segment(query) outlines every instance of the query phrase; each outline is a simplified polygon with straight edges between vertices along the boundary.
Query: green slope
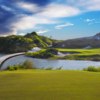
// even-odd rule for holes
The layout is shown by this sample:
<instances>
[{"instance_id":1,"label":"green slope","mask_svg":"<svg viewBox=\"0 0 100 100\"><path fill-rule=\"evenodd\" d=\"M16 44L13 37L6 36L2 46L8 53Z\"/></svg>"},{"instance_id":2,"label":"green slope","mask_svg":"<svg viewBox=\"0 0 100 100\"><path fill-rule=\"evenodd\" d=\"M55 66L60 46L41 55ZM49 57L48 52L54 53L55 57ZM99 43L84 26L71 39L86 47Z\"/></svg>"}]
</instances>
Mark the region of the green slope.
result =
<instances>
[{"instance_id":1,"label":"green slope","mask_svg":"<svg viewBox=\"0 0 100 100\"><path fill-rule=\"evenodd\" d=\"M54 43L58 41L54 40L53 40L49 38L43 36L39 36L36 32L31 32L33 33L29 33L24 36L19 36L15 35L4 37L0 37L0 44L3 44L1 45L0 46L0 52L7 53L24 52L25 52L32 49L34 47L38 47L45 48Z\"/></svg>"},{"instance_id":2,"label":"green slope","mask_svg":"<svg viewBox=\"0 0 100 100\"><path fill-rule=\"evenodd\" d=\"M54 40L51 39L43 36L39 36L36 32L31 32L33 33L29 33L24 36L31 39L32 39L34 44L39 47L45 47L43 48L47 47L49 47L47 46L52 44Z\"/></svg>"}]
</instances>

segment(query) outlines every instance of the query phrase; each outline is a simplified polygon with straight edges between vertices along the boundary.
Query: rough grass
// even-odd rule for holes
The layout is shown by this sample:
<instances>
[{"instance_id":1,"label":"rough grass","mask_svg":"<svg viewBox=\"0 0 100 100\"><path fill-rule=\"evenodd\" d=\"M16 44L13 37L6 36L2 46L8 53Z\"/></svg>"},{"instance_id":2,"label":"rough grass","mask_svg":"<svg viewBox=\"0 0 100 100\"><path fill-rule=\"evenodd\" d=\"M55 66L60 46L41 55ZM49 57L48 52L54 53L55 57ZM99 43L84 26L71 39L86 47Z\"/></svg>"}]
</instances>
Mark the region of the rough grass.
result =
<instances>
[{"instance_id":1,"label":"rough grass","mask_svg":"<svg viewBox=\"0 0 100 100\"><path fill-rule=\"evenodd\" d=\"M0 72L0 100L100 100L100 73L91 72L77 71L66 71L60 70L62 71L44 70L27 70L21 71L6 71Z\"/></svg>"}]
</instances>

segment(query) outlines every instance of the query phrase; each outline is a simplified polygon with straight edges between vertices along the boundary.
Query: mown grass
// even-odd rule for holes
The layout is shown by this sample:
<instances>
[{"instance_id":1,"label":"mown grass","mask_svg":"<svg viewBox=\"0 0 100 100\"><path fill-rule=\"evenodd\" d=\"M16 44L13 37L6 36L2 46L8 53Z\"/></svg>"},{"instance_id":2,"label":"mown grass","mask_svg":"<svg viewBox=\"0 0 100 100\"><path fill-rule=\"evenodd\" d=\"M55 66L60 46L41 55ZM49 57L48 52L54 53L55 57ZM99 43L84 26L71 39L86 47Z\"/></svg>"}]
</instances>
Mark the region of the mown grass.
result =
<instances>
[{"instance_id":1,"label":"mown grass","mask_svg":"<svg viewBox=\"0 0 100 100\"><path fill-rule=\"evenodd\" d=\"M55 70L57 71L51 70L23 70L25 71L20 70L18 71L6 71L0 72L0 100L100 100L100 73L92 72L76 71L67 71L59 70L61 71Z\"/></svg>"},{"instance_id":2,"label":"mown grass","mask_svg":"<svg viewBox=\"0 0 100 100\"><path fill-rule=\"evenodd\" d=\"M72 59L77 60L87 60L100 61L100 48L96 48L98 49L57 49L61 52L66 53L73 53L70 55L68 55L64 57L62 57L62 59L65 59L74 60ZM61 59L61 57L59 58Z\"/></svg>"}]
</instances>

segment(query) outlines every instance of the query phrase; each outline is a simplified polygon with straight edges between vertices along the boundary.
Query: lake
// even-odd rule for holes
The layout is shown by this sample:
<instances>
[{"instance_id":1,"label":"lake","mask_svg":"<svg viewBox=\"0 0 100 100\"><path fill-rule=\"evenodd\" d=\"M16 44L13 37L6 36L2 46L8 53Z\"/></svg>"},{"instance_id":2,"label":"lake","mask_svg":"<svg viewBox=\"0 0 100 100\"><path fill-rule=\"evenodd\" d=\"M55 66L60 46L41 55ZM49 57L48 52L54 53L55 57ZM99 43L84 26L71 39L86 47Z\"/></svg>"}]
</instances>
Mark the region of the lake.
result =
<instances>
[{"instance_id":1,"label":"lake","mask_svg":"<svg viewBox=\"0 0 100 100\"><path fill-rule=\"evenodd\" d=\"M0 57L4 56L6 54L0 54Z\"/></svg>"},{"instance_id":2,"label":"lake","mask_svg":"<svg viewBox=\"0 0 100 100\"><path fill-rule=\"evenodd\" d=\"M34 67L35 66L38 68L42 68L53 67L55 69L59 67L62 67L62 69L75 70L82 70L82 69L87 67L90 66L98 66L96 67L100 66L100 62L92 61L87 61L73 60L53 60L43 59L39 59L28 57L23 55L19 55L21 56L18 56L11 58L4 63L1 69L6 69L8 65L12 65L19 64L27 60L29 60L33 62L34 63Z\"/></svg>"}]
</instances>

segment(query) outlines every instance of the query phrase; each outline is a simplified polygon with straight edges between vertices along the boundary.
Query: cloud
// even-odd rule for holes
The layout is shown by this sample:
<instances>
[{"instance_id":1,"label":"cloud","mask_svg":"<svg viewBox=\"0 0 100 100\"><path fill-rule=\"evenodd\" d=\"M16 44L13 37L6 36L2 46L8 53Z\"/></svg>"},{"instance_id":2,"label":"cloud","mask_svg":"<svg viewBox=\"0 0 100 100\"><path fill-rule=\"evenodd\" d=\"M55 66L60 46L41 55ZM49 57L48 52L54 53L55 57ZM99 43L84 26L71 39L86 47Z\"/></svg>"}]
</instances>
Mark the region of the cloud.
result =
<instances>
[{"instance_id":1,"label":"cloud","mask_svg":"<svg viewBox=\"0 0 100 100\"><path fill-rule=\"evenodd\" d=\"M100 0L77 0L77 3L76 0L0 0L0 34L17 34L19 31L23 31L21 33L26 30L29 29L34 29L37 25L52 24L56 24L59 22L63 23L61 18L65 18L75 16L80 14L83 13L91 11L95 11L100 10ZM58 25L57 24L56 29L61 29L68 26L72 26L74 25L70 23L66 23L62 25ZM86 22L90 23L94 19L87 19Z\"/></svg>"},{"instance_id":2,"label":"cloud","mask_svg":"<svg viewBox=\"0 0 100 100\"><path fill-rule=\"evenodd\" d=\"M8 35L13 34L17 34L19 30L20 31L23 31L28 29L32 29L33 27L33 30L36 25L51 24L55 23L56 21L46 18L44 18L40 16L35 15L34 13L30 15L31 14L28 14L22 10L20 12L19 9L26 9L30 11L32 8L32 12L33 11L39 7L34 5L36 4L29 4L31 3L25 4L27 3L22 3L22 7L20 4L21 7L16 6L18 7L15 9L19 11L18 12L16 11L17 13L16 14L14 13L13 12L11 8L4 6L0 6L0 12L1 10L0 15L1 15L0 18L0 28L1 26L0 34L10 34ZM18 5L18 2L15 4Z\"/></svg>"},{"instance_id":3,"label":"cloud","mask_svg":"<svg viewBox=\"0 0 100 100\"><path fill-rule=\"evenodd\" d=\"M38 0L21 0L23 1L17 0L0 0L0 36L1 34L4 35L17 34L21 29L22 31L25 30L32 28L33 28L38 24L50 24L55 22L52 20L51 20L37 16L35 16L34 12L38 13L37 12L38 8L43 7L47 4L48 4L48 1L50 0L42 0L44 1ZM33 13L30 13L31 12Z\"/></svg>"},{"instance_id":4,"label":"cloud","mask_svg":"<svg viewBox=\"0 0 100 100\"><path fill-rule=\"evenodd\" d=\"M41 30L37 31L37 34L41 34L49 32L48 28L47 30Z\"/></svg>"},{"instance_id":5,"label":"cloud","mask_svg":"<svg viewBox=\"0 0 100 100\"><path fill-rule=\"evenodd\" d=\"M13 9L4 5L1 5L1 8L7 11L15 11Z\"/></svg>"},{"instance_id":6,"label":"cloud","mask_svg":"<svg viewBox=\"0 0 100 100\"><path fill-rule=\"evenodd\" d=\"M80 13L80 10L77 8L70 6L69 6L62 4L49 4L51 5L47 5L38 15L45 17L53 18L57 18L68 17L76 15Z\"/></svg>"},{"instance_id":7,"label":"cloud","mask_svg":"<svg viewBox=\"0 0 100 100\"><path fill-rule=\"evenodd\" d=\"M19 33L18 35L24 36L26 34L24 33Z\"/></svg>"},{"instance_id":8,"label":"cloud","mask_svg":"<svg viewBox=\"0 0 100 100\"><path fill-rule=\"evenodd\" d=\"M29 3L36 4L40 6L44 6L51 2L51 0L22 0L23 1L27 3ZM20 0L18 0L20 1L22 1Z\"/></svg>"},{"instance_id":9,"label":"cloud","mask_svg":"<svg viewBox=\"0 0 100 100\"><path fill-rule=\"evenodd\" d=\"M96 10L100 10L100 0L89 0L87 3L86 9L87 7L87 9L92 11Z\"/></svg>"},{"instance_id":10,"label":"cloud","mask_svg":"<svg viewBox=\"0 0 100 100\"><path fill-rule=\"evenodd\" d=\"M99 21L95 19L90 19L88 18L83 21L89 24L87 25L98 24L100 23L100 21Z\"/></svg>"},{"instance_id":11,"label":"cloud","mask_svg":"<svg viewBox=\"0 0 100 100\"><path fill-rule=\"evenodd\" d=\"M20 9L21 7L24 11L25 10L32 12L36 12L40 9L38 5L36 4L23 2L19 2L17 3Z\"/></svg>"},{"instance_id":12,"label":"cloud","mask_svg":"<svg viewBox=\"0 0 100 100\"><path fill-rule=\"evenodd\" d=\"M95 5L92 5L86 8L89 8L87 9L93 11L100 10L100 4L98 5L99 4Z\"/></svg>"},{"instance_id":13,"label":"cloud","mask_svg":"<svg viewBox=\"0 0 100 100\"><path fill-rule=\"evenodd\" d=\"M86 11L84 12L89 11L93 11L100 10L100 0L77 0L77 2L74 0L66 0L66 2L70 5L77 7L81 9L81 11Z\"/></svg>"},{"instance_id":14,"label":"cloud","mask_svg":"<svg viewBox=\"0 0 100 100\"><path fill-rule=\"evenodd\" d=\"M5 34L3 35L8 34L12 34L10 33L15 34L13 33L14 31L11 26L10 26L13 21L12 20L16 21L14 20L15 18L15 14L10 11L8 11L8 10L1 7L0 8L0 34Z\"/></svg>"},{"instance_id":15,"label":"cloud","mask_svg":"<svg viewBox=\"0 0 100 100\"><path fill-rule=\"evenodd\" d=\"M58 25L54 28L56 29L60 29L70 26L74 26L74 24L70 23L64 23L66 24Z\"/></svg>"},{"instance_id":16,"label":"cloud","mask_svg":"<svg viewBox=\"0 0 100 100\"><path fill-rule=\"evenodd\" d=\"M11 25L12 29L16 30L16 33L19 29L19 31L23 31L29 29L30 29L34 28L32 29L36 28L36 25L51 24L56 23L55 21L49 19L43 18L41 16L41 18L38 16L30 16L24 15L19 18L21 20L18 20L18 21L14 23L14 21Z\"/></svg>"},{"instance_id":17,"label":"cloud","mask_svg":"<svg viewBox=\"0 0 100 100\"><path fill-rule=\"evenodd\" d=\"M85 19L85 22L91 22L95 21L95 19Z\"/></svg>"}]
</instances>

